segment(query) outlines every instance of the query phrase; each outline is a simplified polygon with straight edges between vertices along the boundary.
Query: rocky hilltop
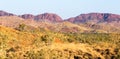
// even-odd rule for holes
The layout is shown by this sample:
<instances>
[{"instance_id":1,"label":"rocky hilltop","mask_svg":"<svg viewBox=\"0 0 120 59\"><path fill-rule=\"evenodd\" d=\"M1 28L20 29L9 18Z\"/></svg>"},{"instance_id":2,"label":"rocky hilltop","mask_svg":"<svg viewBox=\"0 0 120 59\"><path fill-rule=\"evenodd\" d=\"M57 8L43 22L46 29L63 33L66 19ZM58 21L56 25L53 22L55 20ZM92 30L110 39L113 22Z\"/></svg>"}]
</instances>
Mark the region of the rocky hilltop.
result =
<instances>
[{"instance_id":1,"label":"rocky hilltop","mask_svg":"<svg viewBox=\"0 0 120 59\"><path fill-rule=\"evenodd\" d=\"M9 13L4 11L0 11L0 16L15 16L15 14Z\"/></svg>"},{"instance_id":2,"label":"rocky hilltop","mask_svg":"<svg viewBox=\"0 0 120 59\"><path fill-rule=\"evenodd\" d=\"M23 18L24 19L30 19L40 21L48 21L55 22L59 22L63 21L61 17L56 14L50 13L46 13L42 14L36 15L29 14L17 15L19 17ZM0 16L16 16L15 14L9 13L4 11L0 11Z\"/></svg>"},{"instance_id":3,"label":"rocky hilltop","mask_svg":"<svg viewBox=\"0 0 120 59\"><path fill-rule=\"evenodd\" d=\"M93 20L99 23L100 22L109 22L116 21L120 21L120 15L113 14L107 13L90 13L86 14L82 14L78 16L67 19L67 21L75 23L82 23L90 21L94 21Z\"/></svg>"},{"instance_id":4,"label":"rocky hilltop","mask_svg":"<svg viewBox=\"0 0 120 59\"><path fill-rule=\"evenodd\" d=\"M36 18L33 19L38 20L42 20L40 19L44 20L42 19L54 22L59 22L63 21L61 17L56 14L48 13L43 13L45 14L41 14L34 17Z\"/></svg>"},{"instance_id":5,"label":"rocky hilltop","mask_svg":"<svg viewBox=\"0 0 120 59\"><path fill-rule=\"evenodd\" d=\"M90 13L86 14L81 14L75 17L71 17L71 18L64 20L67 21L74 23L82 23L89 22L90 21L99 23L104 22L110 22L115 21L119 22L120 20L120 15L108 13ZM58 22L64 21L61 17L56 14L50 13L45 13L43 14L34 15L30 14L18 15L17 16L23 18L24 19L31 19L39 21L45 21ZM0 11L0 16L15 16L17 15L3 11Z\"/></svg>"},{"instance_id":6,"label":"rocky hilltop","mask_svg":"<svg viewBox=\"0 0 120 59\"><path fill-rule=\"evenodd\" d=\"M26 25L30 26L32 29L33 27L37 28L37 27L41 29L49 30L57 32L73 32L78 33L85 32L83 33L88 32L86 33L91 32L100 32L104 33L102 32L107 33L116 32L120 32L120 31L119 27L120 28L119 24L120 26L120 15L107 13L94 13L82 14L78 16L74 17L64 20L59 16L57 14L49 13L40 14L36 15L28 14L21 15L17 15L3 11L0 11L0 25L3 25L8 27L12 27L14 28L19 26L19 24L24 23Z\"/></svg>"},{"instance_id":7,"label":"rocky hilltop","mask_svg":"<svg viewBox=\"0 0 120 59\"><path fill-rule=\"evenodd\" d=\"M25 19L34 19L35 16L31 14L25 14L23 15L18 16Z\"/></svg>"},{"instance_id":8,"label":"rocky hilltop","mask_svg":"<svg viewBox=\"0 0 120 59\"><path fill-rule=\"evenodd\" d=\"M26 14L18 16L25 19L31 19L39 21L46 21L59 22L63 21L61 17L56 14L48 13L43 13L45 14L40 14L35 16L31 14Z\"/></svg>"}]
</instances>

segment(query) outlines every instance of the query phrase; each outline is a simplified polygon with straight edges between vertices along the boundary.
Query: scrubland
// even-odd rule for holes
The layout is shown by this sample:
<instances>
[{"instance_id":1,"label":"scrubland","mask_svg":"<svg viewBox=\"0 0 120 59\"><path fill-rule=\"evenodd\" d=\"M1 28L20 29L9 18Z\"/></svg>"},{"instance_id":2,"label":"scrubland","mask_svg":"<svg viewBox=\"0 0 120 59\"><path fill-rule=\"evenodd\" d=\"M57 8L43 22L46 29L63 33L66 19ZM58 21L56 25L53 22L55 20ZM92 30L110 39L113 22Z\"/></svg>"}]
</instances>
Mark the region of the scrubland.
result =
<instances>
[{"instance_id":1,"label":"scrubland","mask_svg":"<svg viewBox=\"0 0 120 59\"><path fill-rule=\"evenodd\" d=\"M11 28L2 26L0 26L0 59L120 59L120 34L118 33L68 33L54 32L50 31L34 30L28 30L30 31L23 30L24 25L22 25L22 26L16 29Z\"/></svg>"}]
</instances>

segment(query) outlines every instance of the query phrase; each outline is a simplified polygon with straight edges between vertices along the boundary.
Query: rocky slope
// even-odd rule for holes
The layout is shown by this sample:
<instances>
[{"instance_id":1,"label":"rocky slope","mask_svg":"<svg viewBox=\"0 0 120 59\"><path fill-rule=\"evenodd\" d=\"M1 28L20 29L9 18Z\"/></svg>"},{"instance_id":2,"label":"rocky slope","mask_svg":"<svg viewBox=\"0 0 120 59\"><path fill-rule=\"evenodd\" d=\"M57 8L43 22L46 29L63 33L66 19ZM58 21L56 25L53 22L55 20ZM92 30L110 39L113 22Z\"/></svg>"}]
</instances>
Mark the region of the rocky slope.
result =
<instances>
[{"instance_id":1,"label":"rocky slope","mask_svg":"<svg viewBox=\"0 0 120 59\"><path fill-rule=\"evenodd\" d=\"M15 14L9 13L4 11L0 11L0 16L15 16Z\"/></svg>"},{"instance_id":2,"label":"rocky slope","mask_svg":"<svg viewBox=\"0 0 120 59\"><path fill-rule=\"evenodd\" d=\"M34 15L30 14L25 14L23 15L18 16L25 19L34 19Z\"/></svg>"},{"instance_id":3,"label":"rocky slope","mask_svg":"<svg viewBox=\"0 0 120 59\"><path fill-rule=\"evenodd\" d=\"M38 20L45 20L55 22L59 22L63 21L61 17L55 14L49 13L43 13L45 14L41 14L34 17L36 18L33 19Z\"/></svg>"},{"instance_id":4,"label":"rocky slope","mask_svg":"<svg viewBox=\"0 0 120 59\"><path fill-rule=\"evenodd\" d=\"M118 23L120 20L120 15L107 13L90 13L86 14L82 14L75 17L71 17L71 18L64 20L67 21L74 23L83 23L91 21L94 22L98 23L107 22L117 21ZM56 14L50 13L45 13L43 14L34 15L30 14L18 15L17 16L22 18L25 19L31 19L39 21L45 21L58 22L64 21L61 17ZM0 16L15 16L15 14L9 13L4 11L0 11Z\"/></svg>"},{"instance_id":5,"label":"rocky slope","mask_svg":"<svg viewBox=\"0 0 120 59\"><path fill-rule=\"evenodd\" d=\"M59 22L63 21L61 17L55 14L49 13L43 13L45 14L40 14L35 16L31 14L26 14L18 16L25 19L31 19L39 21L48 21L55 22Z\"/></svg>"},{"instance_id":6,"label":"rocky slope","mask_svg":"<svg viewBox=\"0 0 120 59\"><path fill-rule=\"evenodd\" d=\"M63 21L61 17L56 14L51 13L47 13L36 15L29 14L17 15L3 11L0 11L0 16L16 16L20 17L24 19L30 19L40 21L46 21L55 22L59 22Z\"/></svg>"},{"instance_id":7,"label":"rocky slope","mask_svg":"<svg viewBox=\"0 0 120 59\"><path fill-rule=\"evenodd\" d=\"M107 13L90 13L86 14L82 14L78 16L67 19L67 21L74 23L82 23L89 22L90 21L99 23L104 22L110 22L115 21L119 22L120 20L120 15L113 14Z\"/></svg>"},{"instance_id":8,"label":"rocky slope","mask_svg":"<svg viewBox=\"0 0 120 59\"><path fill-rule=\"evenodd\" d=\"M46 13L37 15L27 14L21 15L17 15L10 13L2 11L0 11L0 25L1 25L9 27L15 28L19 26L19 24L23 24L22 23L26 25L31 27L32 28L38 28L58 32L73 32L77 33L81 32L79 33L83 32L81 33L86 32L98 32L102 33L100 32L104 33L102 32L107 33L116 32L120 32L120 28L119 30L120 26L119 27L120 23L120 15L113 14L107 13L96 13L82 14L78 16L70 18L66 20L64 20L59 16L55 14L51 13Z\"/></svg>"}]
</instances>

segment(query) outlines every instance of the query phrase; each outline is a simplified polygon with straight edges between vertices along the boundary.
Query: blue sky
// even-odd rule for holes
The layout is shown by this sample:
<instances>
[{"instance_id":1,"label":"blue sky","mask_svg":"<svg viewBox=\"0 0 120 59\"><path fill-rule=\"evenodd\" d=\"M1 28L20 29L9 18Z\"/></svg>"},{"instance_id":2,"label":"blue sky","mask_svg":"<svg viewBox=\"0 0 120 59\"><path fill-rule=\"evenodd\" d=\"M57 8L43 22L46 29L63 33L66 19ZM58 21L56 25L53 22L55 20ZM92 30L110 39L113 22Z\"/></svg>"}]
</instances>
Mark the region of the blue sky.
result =
<instances>
[{"instance_id":1,"label":"blue sky","mask_svg":"<svg viewBox=\"0 0 120 59\"><path fill-rule=\"evenodd\" d=\"M104 13L109 13L120 14L120 0L1 0L0 3L0 10L3 10L9 12L14 13L19 15L27 13L33 14L35 15L48 12L49 13L55 13L59 15L63 18L67 18L76 16L83 13L99 12Z\"/></svg>"}]
</instances>

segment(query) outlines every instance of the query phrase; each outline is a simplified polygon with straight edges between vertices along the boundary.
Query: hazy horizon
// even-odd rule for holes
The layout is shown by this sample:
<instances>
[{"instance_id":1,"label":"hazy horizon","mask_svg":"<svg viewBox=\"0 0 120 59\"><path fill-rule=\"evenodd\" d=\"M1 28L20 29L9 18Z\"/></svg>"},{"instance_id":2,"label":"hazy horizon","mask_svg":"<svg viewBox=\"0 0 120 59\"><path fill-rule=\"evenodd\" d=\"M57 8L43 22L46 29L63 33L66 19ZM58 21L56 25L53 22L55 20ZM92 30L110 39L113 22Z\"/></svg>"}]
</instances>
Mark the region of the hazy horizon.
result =
<instances>
[{"instance_id":1,"label":"hazy horizon","mask_svg":"<svg viewBox=\"0 0 120 59\"><path fill-rule=\"evenodd\" d=\"M115 1L111 0L107 1L101 0L93 1L95 0L90 1L86 0L82 1L78 0L74 1L76 0L72 1L74 0L62 0L58 1L54 0L50 1L44 0L45 1L39 0L34 1L36 0L25 1L27 0L20 0L18 1L14 0L12 1L4 0L0 2L0 10L1 10L12 13L19 15L24 14L33 14L35 15L45 13L53 13L57 14L63 18L64 19L71 17L77 16L77 15L85 13L97 12L100 13L107 13L120 14L119 9L120 11L119 3L120 1L118 0L113 0Z\"/></svg>"}]
</instances>

